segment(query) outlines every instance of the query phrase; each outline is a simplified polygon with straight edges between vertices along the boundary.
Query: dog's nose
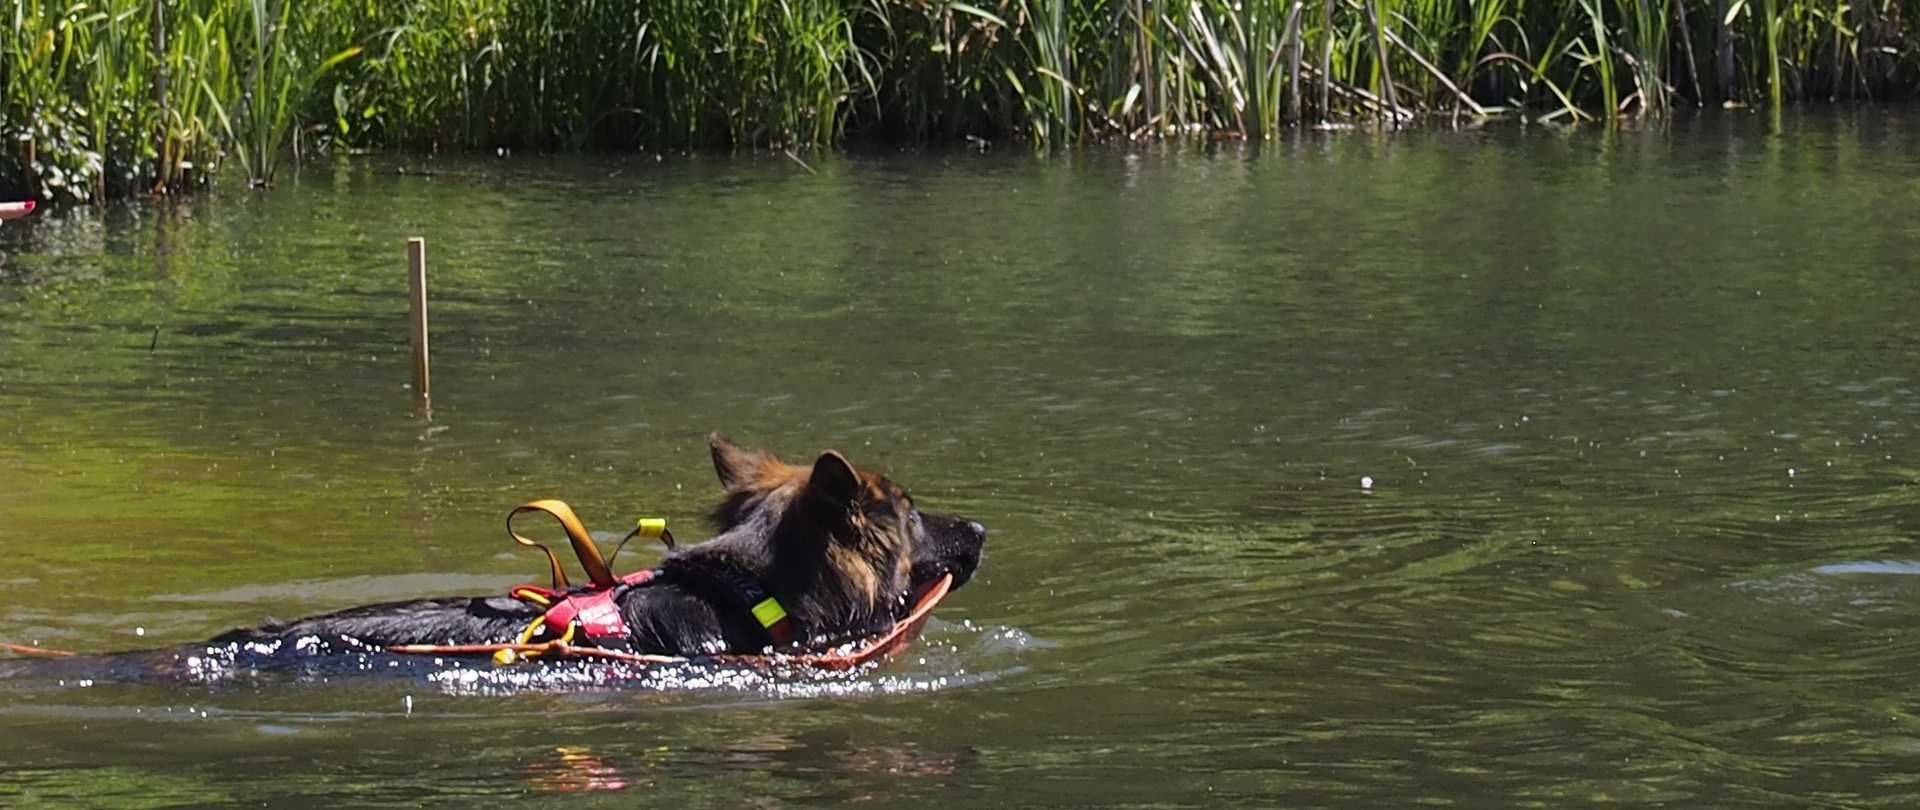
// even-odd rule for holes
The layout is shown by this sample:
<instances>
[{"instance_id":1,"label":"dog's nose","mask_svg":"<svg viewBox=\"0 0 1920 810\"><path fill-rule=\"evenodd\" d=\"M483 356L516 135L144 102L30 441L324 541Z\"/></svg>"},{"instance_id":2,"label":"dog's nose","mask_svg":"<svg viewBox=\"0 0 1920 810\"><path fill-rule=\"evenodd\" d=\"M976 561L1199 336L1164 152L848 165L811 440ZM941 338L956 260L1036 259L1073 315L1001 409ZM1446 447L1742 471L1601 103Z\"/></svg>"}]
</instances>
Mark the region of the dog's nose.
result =
<instances>
[{"instance_id":1,"label":"dog's nose","mask_svg":"<svg viewBox=\"0 0 1920 810\"><path fill-rule=\"evenodd\" d=\"M987 534L987 527L976 521L967 521L966 525L971 532L977 537L984 538Z\"/></svg>"}]
</instances>

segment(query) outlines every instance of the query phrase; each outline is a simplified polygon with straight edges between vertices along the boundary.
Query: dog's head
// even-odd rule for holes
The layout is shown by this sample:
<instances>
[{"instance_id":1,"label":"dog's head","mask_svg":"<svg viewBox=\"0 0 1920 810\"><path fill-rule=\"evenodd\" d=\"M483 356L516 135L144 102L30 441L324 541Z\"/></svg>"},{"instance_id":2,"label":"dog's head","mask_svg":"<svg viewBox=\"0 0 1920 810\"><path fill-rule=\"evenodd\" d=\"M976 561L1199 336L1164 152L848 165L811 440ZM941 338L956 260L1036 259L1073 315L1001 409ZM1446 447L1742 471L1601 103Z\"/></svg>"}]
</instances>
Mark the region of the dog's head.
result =
<instances>
[{"instance_id":1,"label":"dog's head","mask_svg":"<svg viewBox=\"0 0 1920 810\"><path fill-rule=\"evenodd\" d=\"M911 590L950 572L956 588L968 581L979 565L987 531L981 524L959 517L921 510L903 488L878 473L856 469L840 452L823 451L811 465L789 465L768 452L742 448L721 434L709 436L715 469L727 494L713 516L723 534L766 537L773 565L770 575L816 579L803 585L834 592L851 607L877 610L888 604L902 604Z\"/></svg>"}]
</instances>

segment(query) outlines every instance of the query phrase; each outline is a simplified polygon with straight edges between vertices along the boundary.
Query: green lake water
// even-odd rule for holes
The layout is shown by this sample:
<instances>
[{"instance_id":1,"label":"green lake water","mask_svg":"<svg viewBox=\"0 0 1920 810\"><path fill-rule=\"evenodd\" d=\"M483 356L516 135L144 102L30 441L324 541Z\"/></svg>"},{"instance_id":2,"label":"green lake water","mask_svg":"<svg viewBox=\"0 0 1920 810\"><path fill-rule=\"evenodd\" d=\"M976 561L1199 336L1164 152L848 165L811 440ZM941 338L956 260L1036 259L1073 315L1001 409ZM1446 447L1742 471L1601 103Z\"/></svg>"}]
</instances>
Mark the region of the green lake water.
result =
<instances>
[{"instance_id":1,"label":"green lake water","mask_svg":"<svg viewBox=\"0 0 1920 810\"><path fill-rule=\"evenodd\" d=\"M102 651L194 641L236 626L393 598L497 591L542 569L500 529L505 510L530 497L562 496L610 538L635 514L665 514L691 540L717 493L703 438L712 429L802 458L829 446L891 474L925 504L990 526L986 563L906 658L851 682L651 689L513 689L498 681L362 678L212 684L0 681L0 805L11 807L817 806L1708 807L1915 807L1920 794L1920 113L1845 109L1789 116L1779 135L1751 114L1689 116L1668 129L1306 135L1267 147L1083 152L1060 158L952 153L786 157L353 159L311 168L266 194L231 189L173 204L54 211L0 231L0 639ZM430 245L435 413L429 423L409 413L403 240L417 234Z\"/></svg>"}]
</instances>

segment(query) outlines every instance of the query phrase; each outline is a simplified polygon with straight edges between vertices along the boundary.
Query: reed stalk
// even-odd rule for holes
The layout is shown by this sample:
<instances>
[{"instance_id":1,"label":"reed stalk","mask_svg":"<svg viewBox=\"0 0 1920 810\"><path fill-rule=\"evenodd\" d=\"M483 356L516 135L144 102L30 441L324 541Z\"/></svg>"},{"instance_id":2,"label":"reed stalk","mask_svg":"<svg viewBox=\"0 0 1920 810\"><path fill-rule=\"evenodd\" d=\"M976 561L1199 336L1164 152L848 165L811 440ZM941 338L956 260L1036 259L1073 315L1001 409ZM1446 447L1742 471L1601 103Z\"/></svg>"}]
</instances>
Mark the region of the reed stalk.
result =
<instances>
[{"instance_id":1,"label":"reed stalk","mask_svg":"<svg viewBox=\"0 0 1920 810\"><path fill-rule=\"evenodd\" d=\"M292 160L332 145L418 149L803 149L847 142L1024 141L1047 149L1100 139L1195 136L1264 139L1311 121L1515 115L1566 123L1666 116L1675 103L1733 102L1781 107L1810 96L1897 99L1920 95L1920 13L1904 0L1199 0L308 0L0 0L0 195L90 199L197 188L223 166L237 164L254 185L270 184Z\"/></svg>"}]
</instances>

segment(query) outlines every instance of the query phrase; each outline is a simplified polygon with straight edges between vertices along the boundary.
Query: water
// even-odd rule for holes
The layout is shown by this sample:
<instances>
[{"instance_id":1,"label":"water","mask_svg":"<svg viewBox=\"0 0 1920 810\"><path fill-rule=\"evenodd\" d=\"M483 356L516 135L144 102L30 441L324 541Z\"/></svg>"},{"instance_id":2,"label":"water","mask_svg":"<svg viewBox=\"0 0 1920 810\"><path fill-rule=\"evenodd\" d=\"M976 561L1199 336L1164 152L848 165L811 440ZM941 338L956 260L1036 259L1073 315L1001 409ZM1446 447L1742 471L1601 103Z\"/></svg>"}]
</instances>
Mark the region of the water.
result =
<instances>
[{"instance_id":1,"label":"water","mask_svg":"<svg viewBox=\"0 0 1920 810\"><path fill-rule=\"evenodd\" d=\"M0 637L103 651L186 641L248 623L390 598L495 590L541 570L500 532L501 515L521 499L561 495L610 537L634 514L665 514L688 539L716 491L702 438L711 429L800 457L828 446L891 472L923 502L991 525L988 559L908 658L851 682L646 689L544 689L408 677L209 685L0 683L0 804L23 806L741 805L1560 806L1608 802L1686 806L1912 806L1920 757L1920 546L1920 282L1920 117L1906 110L1835 110L1791 116L1778 136L1749 114L1693 117L1666 131L1518 131L1312 136L1265 149L1093 151L1062 159L956 153L776 158L359 160L313 168L279 191L54 215L0 231ZM403 242L426 236L432 265L435 412L430 425L408 414Z\"/></svg>"}]
</instances>

